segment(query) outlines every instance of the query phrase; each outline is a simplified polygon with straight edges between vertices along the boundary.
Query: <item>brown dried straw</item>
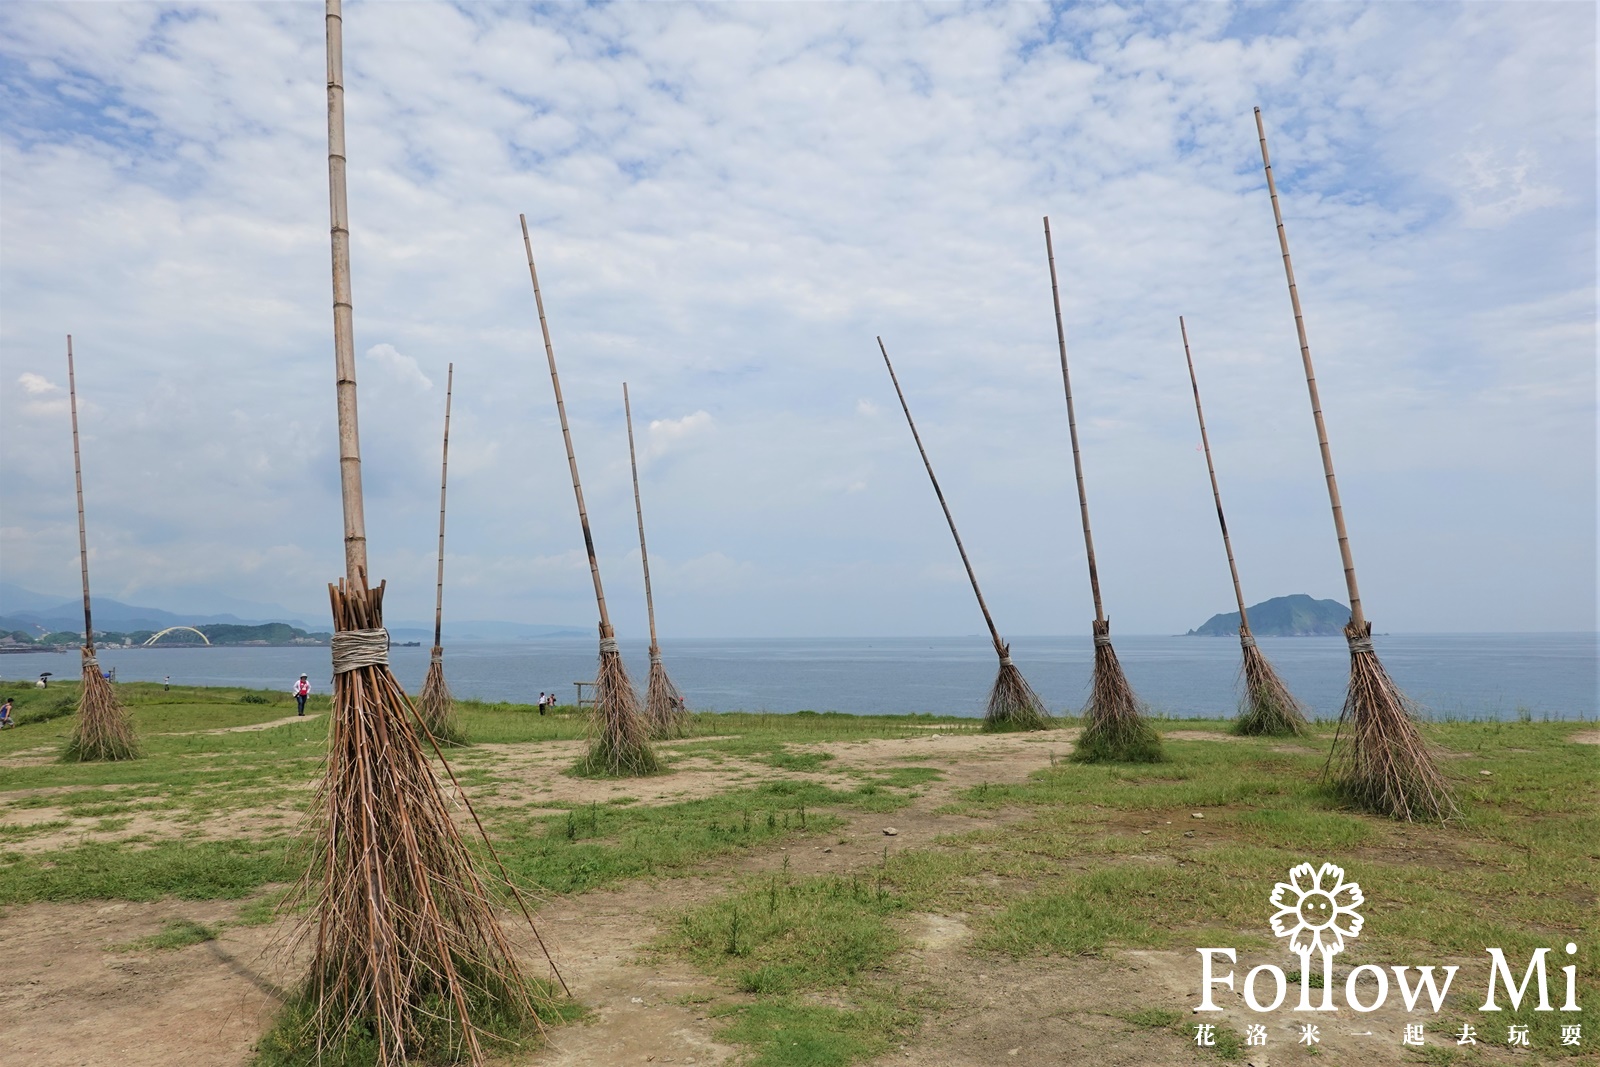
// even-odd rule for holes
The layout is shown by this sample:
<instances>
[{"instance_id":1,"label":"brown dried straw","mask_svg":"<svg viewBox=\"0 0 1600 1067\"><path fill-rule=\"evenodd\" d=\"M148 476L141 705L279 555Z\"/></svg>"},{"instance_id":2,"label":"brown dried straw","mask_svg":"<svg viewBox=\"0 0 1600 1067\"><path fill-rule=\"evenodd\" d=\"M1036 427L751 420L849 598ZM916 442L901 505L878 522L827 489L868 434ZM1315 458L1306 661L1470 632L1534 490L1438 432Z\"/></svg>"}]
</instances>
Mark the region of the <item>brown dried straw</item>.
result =
<instances>
[{"instance_id":1,"label":"brown dried straw","mask_svg":"<svg viewBox=\"0 0 1600 1067\"><path fill-rule=\"evenodd\" d=\"M79 438L72 339L67 335L67 352L70 409L73 444L85 629L82 650L82 684L76 723L63 754L63 759L74 762L111 761L137 758L140 753L130 714L120 703L110 682L104 677L96 660L93 637Z\"/></svg>"},{"instance_id":2,"label":"brown dried straw","mask_svg":"<svg viewBox=\"0 0 1600 1067\"><path fill-rule=\"evenodd\" d=\"M622 662L607 608L568 423L550 333L544 308L525 215L519 215L529 270L570 471L600 617L599 626L600 642L595 701L589 722L591 739L587 753L574 769L577 774L600 776L637 776L653 774L665 770L650 744L650 731L640 711L637 696Z\"/></svg>"},{"instance_id":3,"label":"brown dried straw","mask_svg":"<svg viewBox=\"0 0 1600 1067\"><path fill-rule=\"evenodd\" d=\"M442 593L444 570L444 550L450 414L453 391L453 362L447 366L447 388L443 435L434 637L429 666L417 706L419 716L433 738L441 743L456 746L466 745L466 738L458 717L454 701L446 682L442 662Z\"/></svg>"},{"instance_id":4,"label":"brown dried straw","mask_svg":"<svg viewBox=\"0 0 1600 1067\"><path fill-rule=\"evenodd\" d=\"M513 1043L521 1034L542 1029L536 1010L547 997L524 977L470 849L452 817L452 807L465 813L532 931L532 919L437 746L420 743L429 736L389 669L382 609L384 586L368 588L358 435L345 180L341 0L326 0L329 124L329 167L337 392L347 577L329 588L333 620L333 710L327 769L312 809L311 866L291 904L309 897L313 907L299 934L313 946L310 976L265 1044L295 1062L343 1062L347 1056L370 1057L384 1067L414 1061L483 1063L486 1045ZM429 759L429 749L453 787L449 799Z\"/></svg>"},{"instance_id":5,"label":"brown dried straw","mask_svg":"<svg viewBox=\"0 0 1600 1067\"><path fill-rule=\"evenodd\" d=\"M1307 732L1308 728L1303 708L1290 692L1259 648L1250 628L1239 575L1223 510L1184 319L1179 315L1179 322L1211 487L1241 621L1239 632L1242 647L1244 692L1234 730L1238 734L1253 735L1293 736Z\"/></svg>"},{"instance_id":6,"label":"brown dried straw","mask_svg":"<svg viewBox=\"0 0 1600 1067\"><path fill-rule=\"evenodd\" d=\"M1302 311L1260 110L1254 110L1264 168L1279 241L1352 613L1345 630L1351 657L1351 676L1329 764L1337 763L1336 785L1340 792L1359 806L1397 818L1443 820L1457 811L1450 787L1439 770L1436 753L1419 731L1412 704L1387 675L1372 646L1370 622L1364 617Z\"/></svg>"},{"instance_id":7,"label":"brown dried straw","mask_svg":"<svg viewBox=\"0 0 1600 1067\"><path fill-rule=\"evenodd\" d=\"M1163 759L1160 738L1144 717L1142 707L1120 665L1109 636L1109 619L1104 614L1089 516L1064 335L1064 329L1049 218L1043 218L1061 366L1065 391L1073 459L1090 582L1096 617L1093 623L1094 663L1090 696L1081 713L1084 725L1071 758L1080 762L1157 762Z\"/></svg>"},{"instance_id":8,"label":"brown dried straw","mask_svg":"<svg viewBox=\"0 0 1600 1067\"><path fill-rule=\"evenodd\" d=\"M1011 660L1008 644L1001 639L985 601L951 514L920 438L882 339L877 337L878 344L915 442L955 542L999 659L999 671L989 694L983 726L988 732L1007 732L1048 729L1052 724L1050 714L1041 700Z\"/></svg>"},{"instance_id":9,"label":"brown dried straw","mask_svg":"<svg viewBox=\"0 0 1600 1067\"><path fill-rule=\"evenodd\" d=\"M624 381L623 390L633 487L640 544L650 633L649 668L645 706L645 715L652 738L682 738L688 733L689 717L682 693L672 681L664 666L658 642L640 493L628 386Z\"/></svg>"},{"instance_id":10,"label":"brown dried straw","mask_svg":"<svg viewBox=\"0 0 1600 1067\"><path fill-rule=\"evenodd\" d=\"M502 1045L527 1030L543 1033L536 1011L543 996L525 979L496 913L496 902L474 868L473 854L450 812L453 806L465 810L531 929L532 920L488 842L472 806L425 731L413 729L410 704L382 657L346 647L336 649L330 764L313 806L313 863L297 897L311 896L315 915L313 960L303 1004L306 1019L302 1047L330 1056L350 1043L373 1042L378 1064L399 1064L417 1059L483 1062L485 1044ZM383 583L375 590L343 581L329 588L337 639L382 633ZM427 755L436 755L455 795L449 798Z\"/></svg>"}]
</instances>

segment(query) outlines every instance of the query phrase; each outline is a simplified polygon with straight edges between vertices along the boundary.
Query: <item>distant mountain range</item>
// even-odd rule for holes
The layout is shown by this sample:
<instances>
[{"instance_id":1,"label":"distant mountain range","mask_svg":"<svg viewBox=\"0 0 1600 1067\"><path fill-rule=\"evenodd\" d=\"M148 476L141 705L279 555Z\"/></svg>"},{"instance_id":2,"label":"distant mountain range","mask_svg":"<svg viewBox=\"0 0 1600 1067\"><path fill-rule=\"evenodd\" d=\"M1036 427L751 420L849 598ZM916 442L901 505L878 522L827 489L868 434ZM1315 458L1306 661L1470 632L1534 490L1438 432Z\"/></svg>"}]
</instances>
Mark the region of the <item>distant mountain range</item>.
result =
<instances>
[{"instance_id":1,"label":"distant mountain range","mask_svg":"<svg viewBox=\"0 0 1600 1067\"><path fill-rule=\"evenodd\" d=\"M331 630L331 623L320 615L309 624L303 616L279 605L259 603L221 595L211 601L256 614L246 618L233 613L207 614L180 612L129 604L98 596L92 596L92 615L97 632L156 630L178 625L199 626L214 624L245 625L283 623L306 630ZM0 582L0 634L18 630L38 636L55 631L76 631L83 619L81 597L70 598L37 593L10 582ZM594 628L555 624L531 624L492 620L446 621L445 635L454 640L517 640L534 638L594 635ZM432 640L432 622L398 620L388 627L395 640Z\"/></svg>"},{"instance_id":2,"label":"distant mountain range","mask_svg":"<svg viewBox=\"0 0 1600 1067\"><path fill-rule=\"evenodd\" d=\"M1252 633L1261 636L1340 636L1350 617L1350 607L1333 600L1317 600L1304 593L1276 597L1247 608ZM1240 626L1240 614L1236 611L1214 615L1199 628L1188 631L1187 636L1237 636Z\"/></svg>"}]
</instances>

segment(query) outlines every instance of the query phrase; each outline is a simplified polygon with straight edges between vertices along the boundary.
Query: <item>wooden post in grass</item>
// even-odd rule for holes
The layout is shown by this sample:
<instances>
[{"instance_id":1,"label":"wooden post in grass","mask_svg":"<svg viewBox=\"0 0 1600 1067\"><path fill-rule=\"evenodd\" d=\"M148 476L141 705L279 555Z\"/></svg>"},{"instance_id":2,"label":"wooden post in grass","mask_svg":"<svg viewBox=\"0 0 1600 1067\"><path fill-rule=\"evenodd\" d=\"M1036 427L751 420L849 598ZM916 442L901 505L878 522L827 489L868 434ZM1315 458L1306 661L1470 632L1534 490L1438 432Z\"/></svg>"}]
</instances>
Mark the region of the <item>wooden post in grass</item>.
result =
<instances>
[{"instance_id":1,"label":"wooden post in grass","mask_svg":"<svg viewBox=\"0 0 1600 1067\"><path fill-rule=\"evenodd\" d=\"M1047 729L1051 723L1048 710L1011 659L1008 644L1001 638L984 599L950 511L918 433L881 336L877 340L893 385L933 488L953 537L999 660L999 672L989 695L983 727L985 731L1000 732Z\"/></svg>"},{"instance_id":2,"label":"wooden post in grass","mask_svg":"<svg viewBox=\"0 0 1600 1067\"><path fill-rule=\"evenodd\" d=\"M102 672L96 658L93 634L78 418L72 338L67 335L67 361L69 385L69 408L71 417L85 632L81 652L82 684L76 721L64 753L68 761L111 761L136 758L140 753L130 714L120 703L113 688Z\"/></svg>"},{"instance_id":3,"label":"wooden post in grass","mask_svg":"<svg viewBox=\"0 0 1600 1067\"><path fill-rule=\"evenodd\" d=\"M653 774L663 769L650 743L648 727L640 711L636 694L622 662L609 616L573 446L525 215L519 216L533 290L582 531L599 612L599 663L594 710L590 718L590 742L588 752L578 766L579 773L607 776L635 776Z\"/></svg>"},{"instance_id":4,"label":"wooden post in grass","mask_svg":"<svg viewBox=\"0 0 1600 1067\"><path fill-rule=\"evenodd\" d=\"M1103 608L1090 522L1064 335L1064 329L1049 218L1043 218L1060 359L1067 406L1069 430L1095 618L1093 623L1094 663L1090 696L1082 712L1083 728L1071 758L1081 762L1154 762L1163 759L1160 738L1142 713L1141 704L1125 676L1111 642L1108 619Z\"/></svg>"},{"instance_id":5,"label":"wooden post in grass","mask_svg":"<svg viewBox=\"0 0 1600 1067\"><path fill-rule=\"evenodd\" d=\"M1449 786L1439 770L1435 755L1415 724L1411 702L1390 679L1374 651L1370 623L1364 615L1305 324L1260 109L1254 112L1264 170L1282 257L1325 478L1352 614L1345 630L1351 658L1350 680L1331 759L1338 759L1337 786L1352 801L1371 810L1409 821L1419 817L1441 821L1457 810ZM1347 726L1350 734L1341 747L1340 737Z\"/></svg>"},{"instance_id":6,"label":"wooden post in grass","mask_svg":"<svg viewBox=\"0 0 1600 1067\"><path fill-rule=\"evenodd\" d=\"M1241 622L1239 630L1243 659L1244 694L1234 728L1239 734L1285 736L1303 734L1308 729L1303 709L1261 651L1250 629L1246 607L1230 537L1225 519L1185 323L1180 314L1179 323L1211 488Z\"/></svg>"}]
</instances>

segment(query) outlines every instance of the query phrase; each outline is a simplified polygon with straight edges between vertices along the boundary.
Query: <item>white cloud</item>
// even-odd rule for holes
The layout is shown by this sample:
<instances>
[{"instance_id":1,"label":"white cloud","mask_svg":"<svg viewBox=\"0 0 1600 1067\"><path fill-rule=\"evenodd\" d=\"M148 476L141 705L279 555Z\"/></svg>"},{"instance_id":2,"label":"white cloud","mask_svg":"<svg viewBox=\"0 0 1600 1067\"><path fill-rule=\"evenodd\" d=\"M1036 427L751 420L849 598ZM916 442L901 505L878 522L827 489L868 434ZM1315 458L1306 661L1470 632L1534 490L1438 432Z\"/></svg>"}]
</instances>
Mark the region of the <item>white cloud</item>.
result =
<instances>
[{"instance_id":1,"label":"white cloud","mask_svg":"<svg viewBox=\"0 0 1600 1067\"><path fill-rule=\"evenodd\" d=\"M401 353L391 344L378 344L368 349L364 356L369 360L393 381L418 391L432 390L433 382L421 370L417 360Z\"/></svg>"},{"instance_id":2,"label":"white cloud","mask_svg":"<svg viewBox=\"0 0 1600 1067\"><path fill-rule=\"evenodd\" d=\"M1527 212L1561 203L1564 196L1556 186L1536 184L1528 174L1536 168L1527 150L1518 150L1513 162L1507 162L1490 152L1465 152L1459 157L1462 163L1461 204L1467 225L1477 227L1503 226Z\"/></svg>"},{"instance_id":3,"label":"white cloud","mask_svg":"<svg viewBox=\"0 0 1600 1067\"><path fill-rule=\"evenodd\" d=\"M1594 615L1595 13L1590 5L663 5L520 7L354 4L346 23L353 276L369 539L397 615L428 615L445 364L456 363L447 601L459 616L590 623L594 608L515 215L528 214L584 488L620 626L643 622L626 554L637 549L619 392L627 379L641 421L642 441L644 511L661 560L740 560L748 580L679 588L678 632L971 631L970 595L917 578L949 568L951 549L872 340L883 334L943 486L1009 632L1056 632L1088 616L1039 217L1051 216L1102 576L1120 632L1183 630L1228 605L1174 318L1187 314L1224 494L1249 591L1322 591L1340 581L1249 107L1263 105L1365 592L1382 629L1587 628ZM8 462L0 466L4 578L57 591L74 583L70 453L62 445L59 338L74 333L81 390L100 404L83 428L92 540L109 589L170 580L174 558L249 599L319 605L341 562L330 333L322 19L298 5L240 3L188 9L112 4L0 4L0 380Z\"/></svg>"},{"instance_id":4,"label":"white cloud","mask_svg":"<svg viewBox=\"0 0 1600 1067\"><path fill-rule=\"evenodd\" d=\"M648 425L649 444L647 450L647 455L658 458L678 449L698 438L703 437L713 429L715 419L703 409L677 419L653 419Z\"/></svg>"},{"instance_id":5,"label":"white cloud","mask_svg":"<svg viewBox=\"0 0 1600 1067\"><path fill-rule=\"evenodd\" d=\"M42 376L31 372L25 372L18 377L18 382L30 396L41 396L64 392L63 387L55 384Z\"/></svg>"}]
</instances>

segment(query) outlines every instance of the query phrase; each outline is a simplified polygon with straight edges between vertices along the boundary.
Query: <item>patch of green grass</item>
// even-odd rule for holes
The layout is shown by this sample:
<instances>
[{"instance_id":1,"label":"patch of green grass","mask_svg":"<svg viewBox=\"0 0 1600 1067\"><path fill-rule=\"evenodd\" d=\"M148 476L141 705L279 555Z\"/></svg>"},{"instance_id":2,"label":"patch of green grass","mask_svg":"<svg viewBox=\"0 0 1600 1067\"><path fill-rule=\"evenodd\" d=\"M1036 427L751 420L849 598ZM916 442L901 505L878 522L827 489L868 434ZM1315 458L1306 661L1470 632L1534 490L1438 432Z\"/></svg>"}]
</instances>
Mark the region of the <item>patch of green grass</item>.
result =
<instances>
[{"instance_id":1,"label":"patch of green grass","mask_svg":"<svg viewBox=\"0 0 1600 1067\"><path fill-rule=\"evenodd\" d=\"M882 967L901 943L888 918L904 905L879 879L831 877L788 882L775 875L715 901L686 911L665 943L705 971L727 977L743 992L770 995L786 995L845 985L862 973Z\"/></svg>"},{"instance_id":2,"label":"patch of green grass","mask_svg":"<svg viewBox=\"0 0 1600 1067\"><path fill-rule=\"evenodd\" d=\"M23 825L11 824L0 824L0 842L13 842L44 834L55 830L67 828L73 825L71 820L48 820L36 823Z\"/></svg>"},{"instance_id":3,"label":"patch of green grass","mask_svg":"<svg viewBox=\"0 0 1600 1067\"><path fill-rule=\"evenodd\" d=\"M897 1035L906 1028L909 1019L901 1013L878 1005L852 1010L803 1003L793 998L780 998L731 1009L732 1023L717 1030L716 1036L723 1041L745 1045L754 1050L749 1067L842 1067L867 1060L886 1052Z\"/></svg>"},{"instance_id":4,"label":"patch of green grass","mask_svg":"<svg viewBox=\"0 0 1600 1067\"><path fill-rule=\"evenodd\" d=\"M775 768L794 771L812 771L817 769L824 763L834 758L830 753L819 751L795 752L781 746L778 750L765 757L764 761Z\"/></svg>"},{"instance_id":5,"label":"patch of green grass","mask_svg":"<svg viewBox=\"0 0 1600 1067\"><path fill-rule=\"evenodd\" d=\"M880 798L857 791L835 790L815 783L781 780L701 799L656 806L593 805L575 809L563 816L523 817L508 813L494 820L491 829L499 855L518 884L545 892L576 892L632 877L682 873L709 858L772 844L798 833L827 832L842 821L830 809L838 807L872 810Z\"/></svg>"},{"instance_id":6,"label":"patch of green grass","mask_svg":"<svg viewBox=\"0 0 1600 1067\"><path fill-rule=\"evenodd\" d=\"M240 898L268 883L291 881L302 872L283 842L223 841L167 841L138 849L123 843L91 843L57 851L17 856L14 861L0 866L0 900L9 905L46 901L124 900L151 901L167 896L196 900Z\"/></svg>"},{"instance_id":7,"label":"patch of green grass","mask_svg":"<svg viewBox=\"0 0 1600 1067\"><path fill-rule=\"evenodd\" d=\"M168 921L160 933L117 946L115 950L124 952L170 950L180 949L188 946L214 940L218 934L213 928L190 920L179 919Z\"/></svg>"},{"instance_id":8,"label":"patch of green grass","mask_svg":"<svg viewBox=\"0 0 1600 1067\"><path fill-rule=\"evenodd\" d=\"M1127 1021L1135 1025L1146 1027L1168 1029L1181 1028L1185 1016L1181 1013L1165 1009L1152 1007L1139 1010L1123 1017Z\"/></svg>"},{"instance_id":9,"label":"patch of green grass","mask_svg":"<svg viewBox=\"0 0 1600 1067\"><path fill-rule=\"evenodd\" d=\"M734 1021L718 1031L718 1038L750 1047L752 1064L809 1067L853 1064L878 1055L915 1022L902 993L889 979L888 965L904 942L892 922L906 904L880 876L820 877L791 881L785 874L752 880L722 898L684 910L656 948L677 953L755 1002L728 1006L720 1012ZM827 1007L807 1000L807 995L823 992L846 1003Z\"/></svg>"}]
</instances>

